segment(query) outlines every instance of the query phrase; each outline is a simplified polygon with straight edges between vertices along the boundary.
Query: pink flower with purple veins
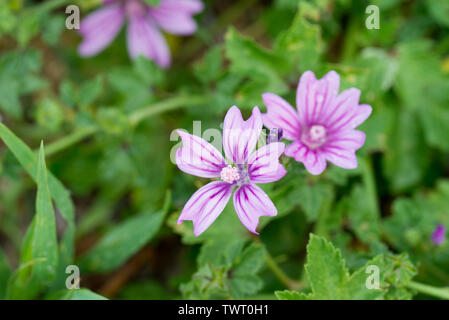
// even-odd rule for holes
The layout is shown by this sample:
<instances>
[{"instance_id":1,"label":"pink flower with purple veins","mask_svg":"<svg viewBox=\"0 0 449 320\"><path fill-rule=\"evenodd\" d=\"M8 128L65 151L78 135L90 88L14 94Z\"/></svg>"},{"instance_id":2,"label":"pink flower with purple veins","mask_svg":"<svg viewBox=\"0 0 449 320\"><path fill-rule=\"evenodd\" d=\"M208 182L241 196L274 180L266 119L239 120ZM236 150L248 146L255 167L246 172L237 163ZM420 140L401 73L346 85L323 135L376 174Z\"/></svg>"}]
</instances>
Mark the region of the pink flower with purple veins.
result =
<instances>
[{"instance_id":1,"label":"pink flower with purple veins","mask_svg":"<svg viewBox=\"0 0 449 320\"><path fill-rule=\"evenodd\" d=\"M244 122L240 110L235 105L226 113L223 130L223 148L229 163L216 148L200 137L191 135L183 131L177 131L182 140L182 147L176 151L176 162L179 169L186 173L200 177L219 179L205 185L192 195L184 207L178 219L178 225L185 220L193 220L194 233L197 237L210 226L222 212L234 192L233 202L237 215L244 226L250 231L257 234L256 230L260 216L275 216L278 211L268 196L257 184L273 182L282 178L287 172L279 161L279 157L283 153L285 145L280 142L274 142L266 145L254 151L263 125L259 108L255 107L250 118Z\"/></svg>"},{"instance_id":2,"label":"pink flower with purple veins","mask_svg":"<svg viewBox=\"0 0 449 320\"><path fill-rule=\"evenodd\" d=\"M368 118L372 110L371 106L364 104L359 105L360 90L353 88L347 89L339 94L340 77L335 71L330 71L321 79L317 80L313 72L307 71L301 76L297 90L296 99L297 111L284 99L272 93L266 93L262 95L264 103L267 107L267 113L262 115L264 125L269 128L283 128L283 138L294 142L285 148L285 154L304 164L307 170L312 174L316 175L320 174L326 169L326 160L345 169L353 169L357 167L357 159L355 153L365 142L365 133L354 129Z\"/></svg>"},{"instance_id":3,"label":"pink flower with purple veins","mask_svg":"<svg viewBox=\"0 0 449 320\"><path fill-rule=\"evenodd\" d=\"M83 36L83 40L79 47L79 52L81 56L87 57L96 55L108 46L117 35L126 20L128 21L127 30L127 46L130 57L134 59L140 55L155 61L160 67L169 67L171 59L170 52L167 43L160 30L161 29L169 33L181 35L189 35L194 33L196 29L196 24L192 16L204 9L201 0L162 0L157 7L148 6L143 0L104 0L105 6L92 13L82 20L79 32Z\"/></svg>"}]
</instances>

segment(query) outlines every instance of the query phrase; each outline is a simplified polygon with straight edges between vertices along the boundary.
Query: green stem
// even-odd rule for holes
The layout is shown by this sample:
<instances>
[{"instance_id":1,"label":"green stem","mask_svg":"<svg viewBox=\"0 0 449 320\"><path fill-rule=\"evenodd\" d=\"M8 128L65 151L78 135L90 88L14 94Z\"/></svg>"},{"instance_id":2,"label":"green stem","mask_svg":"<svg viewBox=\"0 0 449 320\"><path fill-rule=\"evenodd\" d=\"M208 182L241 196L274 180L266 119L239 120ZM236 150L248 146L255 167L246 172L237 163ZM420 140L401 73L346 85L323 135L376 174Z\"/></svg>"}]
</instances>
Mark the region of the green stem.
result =
<instances>
[{"instance_id":1,"label":"green stem","mask_svg":"<svg viewBox=\"0 0 449 320\"><path fill-rule=\"evenodd\" d=\"M171 98L154 104L150 106L140 109L134 112L129 116L129 120L131 125L135 126L139 124L143 120L149 117L157 114L175 109L188 107L188 106L204 104L208 101L208 98L204 96L179 96L177 97Z\"/></svg>"},{"instance_id":2,"label":"green stem","mask_svg":"<svg viewBox=\"0 0 449 320\"><path fill-rule=\"evenodd\" d=\"M274 259L269 253L267 250L266 253L265 257L266 263L269 268L278 279L287 289L292 290L300 290L304 287L302 282L296 281L292 279L282 270Z\"/></svg>"},{"instance_id":3,"label":"green stem","mask_svg":"<svg viewBox=\"0 0 449 320\"><path fill-rule=\"evenodd\" d=\"M449 300L449 288L441 288L435 287L428 285L412 281L407 285L408 288L413 289L419 292L424 294L442 299Z\"/></svg>"},{"instance_id":4,"label":"green stem","mask_svg":"<svg viewBox=\"0 0 449 320\"><path fill-rule=\"evenodd\" d=\"M207 102L208 98L204 96L177 96L179 97L170 98L156 103L131 113L128 118L130 124L135 127L142 121L152 116L175 109L185 108L194 105L200 105ZM46 155L47 157L59 152L71 146L100 131L100 127L96 125L92 125L92 126L81 128L66 136L56 141L51 143L46 146Z\"/></svg>"},{"instance_id":5,"label":"green stem","mask_svg":"<svg viewBox=\"0 0 449 320\"><path fill-rule=\"evenodd\" d=\"M82 128L54 142L49 144L45 149L46 156L49 156L59 152L77 143L99 131L99 126L90 126L88 127Z\"/></svg>"}]
</instances>

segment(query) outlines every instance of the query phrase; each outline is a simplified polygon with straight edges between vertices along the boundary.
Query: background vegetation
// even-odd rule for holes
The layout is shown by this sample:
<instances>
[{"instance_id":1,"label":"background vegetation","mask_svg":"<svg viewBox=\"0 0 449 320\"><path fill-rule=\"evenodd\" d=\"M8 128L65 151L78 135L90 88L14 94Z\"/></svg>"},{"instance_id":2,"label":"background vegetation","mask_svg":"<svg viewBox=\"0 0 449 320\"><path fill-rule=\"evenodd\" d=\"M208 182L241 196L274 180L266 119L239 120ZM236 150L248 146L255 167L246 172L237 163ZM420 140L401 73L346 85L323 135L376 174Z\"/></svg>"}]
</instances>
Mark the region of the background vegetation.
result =
<instances>
[{"instance_id":1,"label":"background vegetation","mask_svg":"<svg viewBox=\"0 0 449 320\"><path fill-rule=\"evenodd\" d=\"M110 47L95 58L83 59L76 53L80 38L76 32L65 28L65 5L80 4L82 17L99 5L100 0L72 1L56 0L42 1L2 0L0 8L0 144L0 298L112 298L116 299L227 298L277 298L290 299L372 299L449 298L449 291L437 288L449 285L449 241L437 246L430 240L437 223L449 227L449 2L445 0L343 0L205 1L205 10L196 17L199 28L194 37L167 36L173 56L173 65L165 71L143 58L129 60L123 31ZM182 173L170 160L169 153L178 140L170 138L173 130L181 127L191 132L193 120L201 120L202 129L219 128L227 109L236 103L247 115L255 104L263 108L261 93L274 92L294 103L297 81L305 70L312 70L320 77L330 70L336 70L342 77L342 89L356 87L362 90L361 102L373 105L373 115L360 127L368 137L364 147L358 151L359 169L345 170L332 166L319 176L308 175L302 164L284 159L290 173L283 179L264 188L279 210L277 218L261 218L260 237L251 234L240 224L231 203L207 232L194 238L190 221L177 226L176 219L189 196L207 181ZM82 290L68 291L65 286L67 264L80 266ZM379 265L382 290L367 290L364 285L367 276L364 265ZM380 8L380 30L367 30L365 8L372 3Z\"/></svg>"}]
</instances>

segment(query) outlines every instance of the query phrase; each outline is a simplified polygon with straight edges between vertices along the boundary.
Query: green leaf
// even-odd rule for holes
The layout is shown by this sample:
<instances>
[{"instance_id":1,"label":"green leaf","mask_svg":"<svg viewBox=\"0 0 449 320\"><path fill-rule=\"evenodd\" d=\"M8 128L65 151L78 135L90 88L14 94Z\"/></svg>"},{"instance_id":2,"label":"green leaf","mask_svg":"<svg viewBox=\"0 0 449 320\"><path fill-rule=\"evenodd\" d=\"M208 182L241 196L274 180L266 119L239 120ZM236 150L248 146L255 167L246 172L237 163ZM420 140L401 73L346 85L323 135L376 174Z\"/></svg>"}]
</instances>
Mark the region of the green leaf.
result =
<instances>
[{"instance_id":1,"label":"green leaf","mask_svg":"<svg viewBox=\"0 0 449 320\"><path fill-rule=\"evenodd\" d=\"M121 265L153 238L161 226L168 209L170 202L170 194L167 195L163 209L157 212L143 212L112 228L94 247L81 257L78 263L82 272L105 272L113 270Z\"/></svg>"},{"instance_id":2,"label":"green leaf","mask_svg":"<svg viewBox=\"0 0 449 320\"><path fill-rule=\"evenodd\" d=\"M254 99L259 99L262 93L268 91L276 92L280 94L284 93L287 88L280 76L280 72L288 70L288 66L280 55L269 51L256 44L252 39L242 36L233 28L229 28L225 38L225 48L226 54L231 62L230 70L237 75L248 77L251 80L240 86L240 90L238 96L249 101L254 101Z\"/></svg>"},{"instance_id":3,"label":"green leaf","mask_svg":"<svg viewBox=\"0 0 449 320\"><path fill-rule=\"evenodd\" d=\"M222 67L222 46L215 46L206 53L203 59L199 63L195 64L194 69L195 75L199 80L205 84L215 81L217 81L220 76L223 72Z\"/></svg>"},{"instance_id":4,"label":"green leaf","mask_svg":"<svg viewBox=\"0 0 449 320\"><path fill-rule=\"evenodd\" d=\"M57 273L60 278L60 283L64 282L65 275L64 273L65 267L73 262L74 252L74 233L75 229L74 218L74 207L68 191L59 180L48 171L47 174L47 178L48 188L52 198L55 202L56 206L61 214L64 218L67 224L62 240L60 242L60 254L59 258L61 270ZM36 156L30 148L25 144L5 126L0 122L0 137L17 159L18 161L36 183L38 180L37 174L38 170L38 164Z\"/></svg>"},{"instance_id":5,"label":"green leaf","mask_svg":"<svg viewBox=\"0 0 449 320\"><path fill-rule=\"evenodd\" d=\"M58 243L56 233L55 215L47 181L47 171L45 163L43 142L41 144L38 163L37 180L36 213L27 231L22 247L21 259L20 264L24 266L30 265L30 268L24 268L18 273L17 277L18 281L12 283L14 295L19 293L19 296L13 296L9 298L19 298L32 297L44 288L49 286L55 278L58 265ZM31 266L30 262L37 262Z\"/></svg>"},{"instance_id":6,"label":"green leaf","mask_svg":"<svg viewBox=\"0 0 449 320\"><path fill-rule=\"evenodd\" d=\"M437 0L429 0L425 2L425 3L429 11L429 12L437 22L441 24L442 26L449 27L449 2L445 1Z\"/></svg>"},{"instance_id":7,"label":"green leaf","mask_svg":"<svg viewBox=\"0 0 449 320\"><path fill-rule=\"evenodd\" d=\"M103 86L103 78L102 76L98 76L93 79L85 82L81 85L79 93L79 103L81 107L84 107L89 105L95 101L99 96L102 90Z\"/></svg>"},{"instance_id":8,"label":"green leaf","mask_svg":"<svg viewBox=\"0 0 449 320\"><path fill-rule=\"evenodd\" d=\"M385 153L384 163L385 165L385 172L391 181L392 189L396 192L405 190L419 183L423 176L429 161L428 152L429 150L425 142L422 128L421 127L417 115L413 112L406 110L401 110L396 112L395 122L388 135L387 149Z\"/></svg>"},{"instance_id":9,"label":"green leaf","mask_svg":"<svg viewBox=\"0 0 449 320\"><path fill-rule=\"evenodd\" d=\"M42 36L45 41L49 44L51 45L55 45L58 43L60 35L64 31L65 27L65 20L64 16L60 15L55 15L50 17L49 17L43 25Z\"/></svg>"},{"instance_id":10,"label":"green leaf","mask_svg":"<svg viewBox=\"0 0 449 320\"><path fill-rule=\"evenodd\" d=\"M181 285L180 289L184 297L191 299L223 299L231 297L235 299L241 299L247 296L257 293L263 286L263 281L257 274L264 265L265 261L265 248L260 244L251 244L243 250L243 241L228 239L228 244L221 240L210 241L203 245L198 261L200 267L197 272L193 275L191 281Z\"/></svg>"},{"instance_id":11,"label":"green leaf","mask_svg":"<svg viewBox=\"0 0 449 320\"><path fill-rule=\"evenodd\" d=\"M449 196L449 182L446 180L439 181L435 190L422 192L418 192L411 198L399 198L394 201L392 207L392 215L383 220L383 231L391 244L396 250L413 252L415 254L424 254L427 260L434 255L428 253L434 251L434 244L430 241L432 233L437 225L441 224L447 227L449 226L449 218L447 214L449 207L447 200ZM440 260L449 263L449 258L443 254ZM446 251L443 246L442 251Z\"/></svg>"},{"instance_id":12,"label":"green leaf","mask_svg":"<svg viewBox=\"0 0 449 320\"><path fill-rule=\"evenodd\" d=\"M158 6L161 0L143 0L145 3L151 6Z\"/></svg>"},{"instance_id":13,"label":"green leaf","mask_svg":"<svg viewBox=\"0 0 449 320\"><path fill-rule=\"evenodd\" d=\"M227 268L223 267L217 267L207 264L199 269L192 277L191 281L180 286L180 290L183 296L187 299L225 299L229 298L229 291L226 280L227 272Z\"/></svg>"},{"instance_id":14,"label":"green leaf","mask_svg":"<svg viewBox=\"0 0 449 320\"><path fill-rule=\"evenodd\" d=\"M393 268L391 261L393 256L378 255L370 261L350 275L340 250L335 248L331 243L323 238L311 234L309 242L307 246L307 262L305 266L308 281L312 292L307 295L302 295L294 293L288 295L280 296L285 298L292 297L292 298L313 300L320 299L354 300L363 299L378 299L383 298L392 285L396 287L405 285L411 278L404 278L402 282L393 281L388 277L403 271L402 266L398 268ZM368 267L374 266L378 271L379 288L368 288L367 281L370 274Z\"/></svg>"},{"instance_id":15,"label":"green leaf","mask_svg":"<svg viewBox=\"0 0 449 320\"><path fill-rule=\"evenodd\" d=\"M19 100L19 84L16 80L12 79L8 79L4 77L0 77L2 84L0 87L0 95L2 98L0 101L0 108L6 113L16 118L20 118L22 114L22 107Z\"/></svg>"},{"instance_id":16,"label":"green leaf","mask_svg":"<svg viewBox=\"0 0 449 320\"><path fill-rule=\"evenodd\" d=\"M309 242L307 246L307 263L305 267L310 286L312 290L314 299L341 299L345 298L345 285L349 279L349 274L344 261L339 250L334 248L330 242L321 237L311 234Z\"/></svg>"},{"instance_id":17,"label":"green leaf","mask_svg":"<svg viewBox=\"0 0 449 320\"><path fill-rule=\"evenodd\" d=\"M2 251L1 249L0 251L0 299L3 299L5 295L8 280L11 274L11 268L7 260Z\"/></svg>"},{"instance_id":18,"label":"green leaf","mask_svg":"<svg viewBox=\"0 0 449 320\"><path fill-rule=\"evenodd\" d=\"M63 300L108 300L108 299L88 289L82 288L81 289L77 289L69 290L59 299Z\"/></svg>"},{"instance_id":19,"label":"green leaf","mask_svg":"<svg viewBox=\"0 0 449 320\"><path fill-rule=\"evenodd\" d=\"M275 294L279 301L280 300L307 300L307 295L303 294L305 293L300 293L296 291L293 291L286 290L282 291L275 291Z\"/></svg>"},{"instance_id":20,"label":"green leaf","mask_svg":"<svg viewBox=\"0 0 449 320\"><path fill-rule=\"evenodd\" d=\"M232 274L229 280L230 292L235 299L240 299L246 296L257 293L263 286L263 281L257 274L264 265L265 263L265 248L260 244L252 244L246 248L236 262L232 270Z\"/></svg>"},{"instance_id":21,"label":"green leaf","mask_svg":"<svg viewBox=\"0 0 449 320\"><path fill-rule=\"evenodd\" d=\"M33 271L37 278L44 283L49 283L55 278L58 261L58 246L56 232L55 215L47 180L47 171L45 162L44 149L43 143L41 143L38 166L37 180L37 185L36 214L34 218L33 235L31 242L31 257L21 262L23 263L33 259L46 258L45 262L36 265ZM28 248L24 248L26 252Z\"/></svg>"},{"instance_id":22,"label":"green leaf","mask_svg":"<svg viewBox=\"0 0 449 320\"><path fill-rule=\"evenodd\" d=\"M378 214L370 205L368 200L368 194L365 187L357 184L353 189L349 201L348 216L351 228L356 234L359 239L366 243L373 243L380 240L380 218Z\"/></svg>"},{"instance_id":23,"label":"green leaf","mask_svg":"<svg viewBox=\"0 0 449 320\"><path fill-rule=\"evenodd\" d=\"M275 45L275 51L283 56L289 64L291 68L297 68L298 63L300 67L300 71L311 70L317 69L322 52L324 48L321 38L321 29L318 23L309 22L312 20L318 21L321 15L319 8L309 2L302 1L298 2L298 11L290 28L280 34Z\"/></svg>"},{"instance_id":24,"label":"green leaf","mask_svg":"<svg viewBox=\"0 0 449 320\"><path fill-rule=\"evenodd\" d=\"M162 69L153 61L143 56L138 56L133 62L134 71L142 80L147 86L153 85L161 83L164 78L164 73Z\"/></svg>"}]
</instances>

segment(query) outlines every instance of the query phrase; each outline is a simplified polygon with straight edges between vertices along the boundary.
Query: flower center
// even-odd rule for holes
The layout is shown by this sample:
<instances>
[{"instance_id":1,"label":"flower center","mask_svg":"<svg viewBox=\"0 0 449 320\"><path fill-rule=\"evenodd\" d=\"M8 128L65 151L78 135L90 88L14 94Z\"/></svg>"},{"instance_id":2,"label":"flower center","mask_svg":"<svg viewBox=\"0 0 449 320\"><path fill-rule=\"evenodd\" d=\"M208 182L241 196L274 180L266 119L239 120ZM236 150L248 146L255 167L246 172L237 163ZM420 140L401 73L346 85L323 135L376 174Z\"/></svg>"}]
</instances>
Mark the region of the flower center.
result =
<instances>
[{"instance_id":1,"label":"flower center","mask_svg":"<svg viewBox=\"0 0 449 320\"><path fill-rule=\"evenodd\" d=\"M238 168L228 165L222 169L220 175L222 180L229 183L232 183L240 179L240 176Z\"/></svg>"},{"instance_id":2,"label":"flower center","mask_svg":"<svg viewBox=\"0 0 449 320\"><path fill-rule=\"evenodd\" d=\"M312 149L316 149L323 145L326 141L326 130L324 126L318 125L314 125L307 129L303 132L303 133L301 137L302 142Z\"/></svg>"},{"instance_id":3,"label":"flower center","mask_svg":"<svg viewBox=\"0 0 449 320\"><path fill-rule=\"evenodd\" d=\"M136 14L140 15L145 13L146 6L139 0L125 0L125 10L128 15L136 15Z\"/></svg>"}]
</instances>

